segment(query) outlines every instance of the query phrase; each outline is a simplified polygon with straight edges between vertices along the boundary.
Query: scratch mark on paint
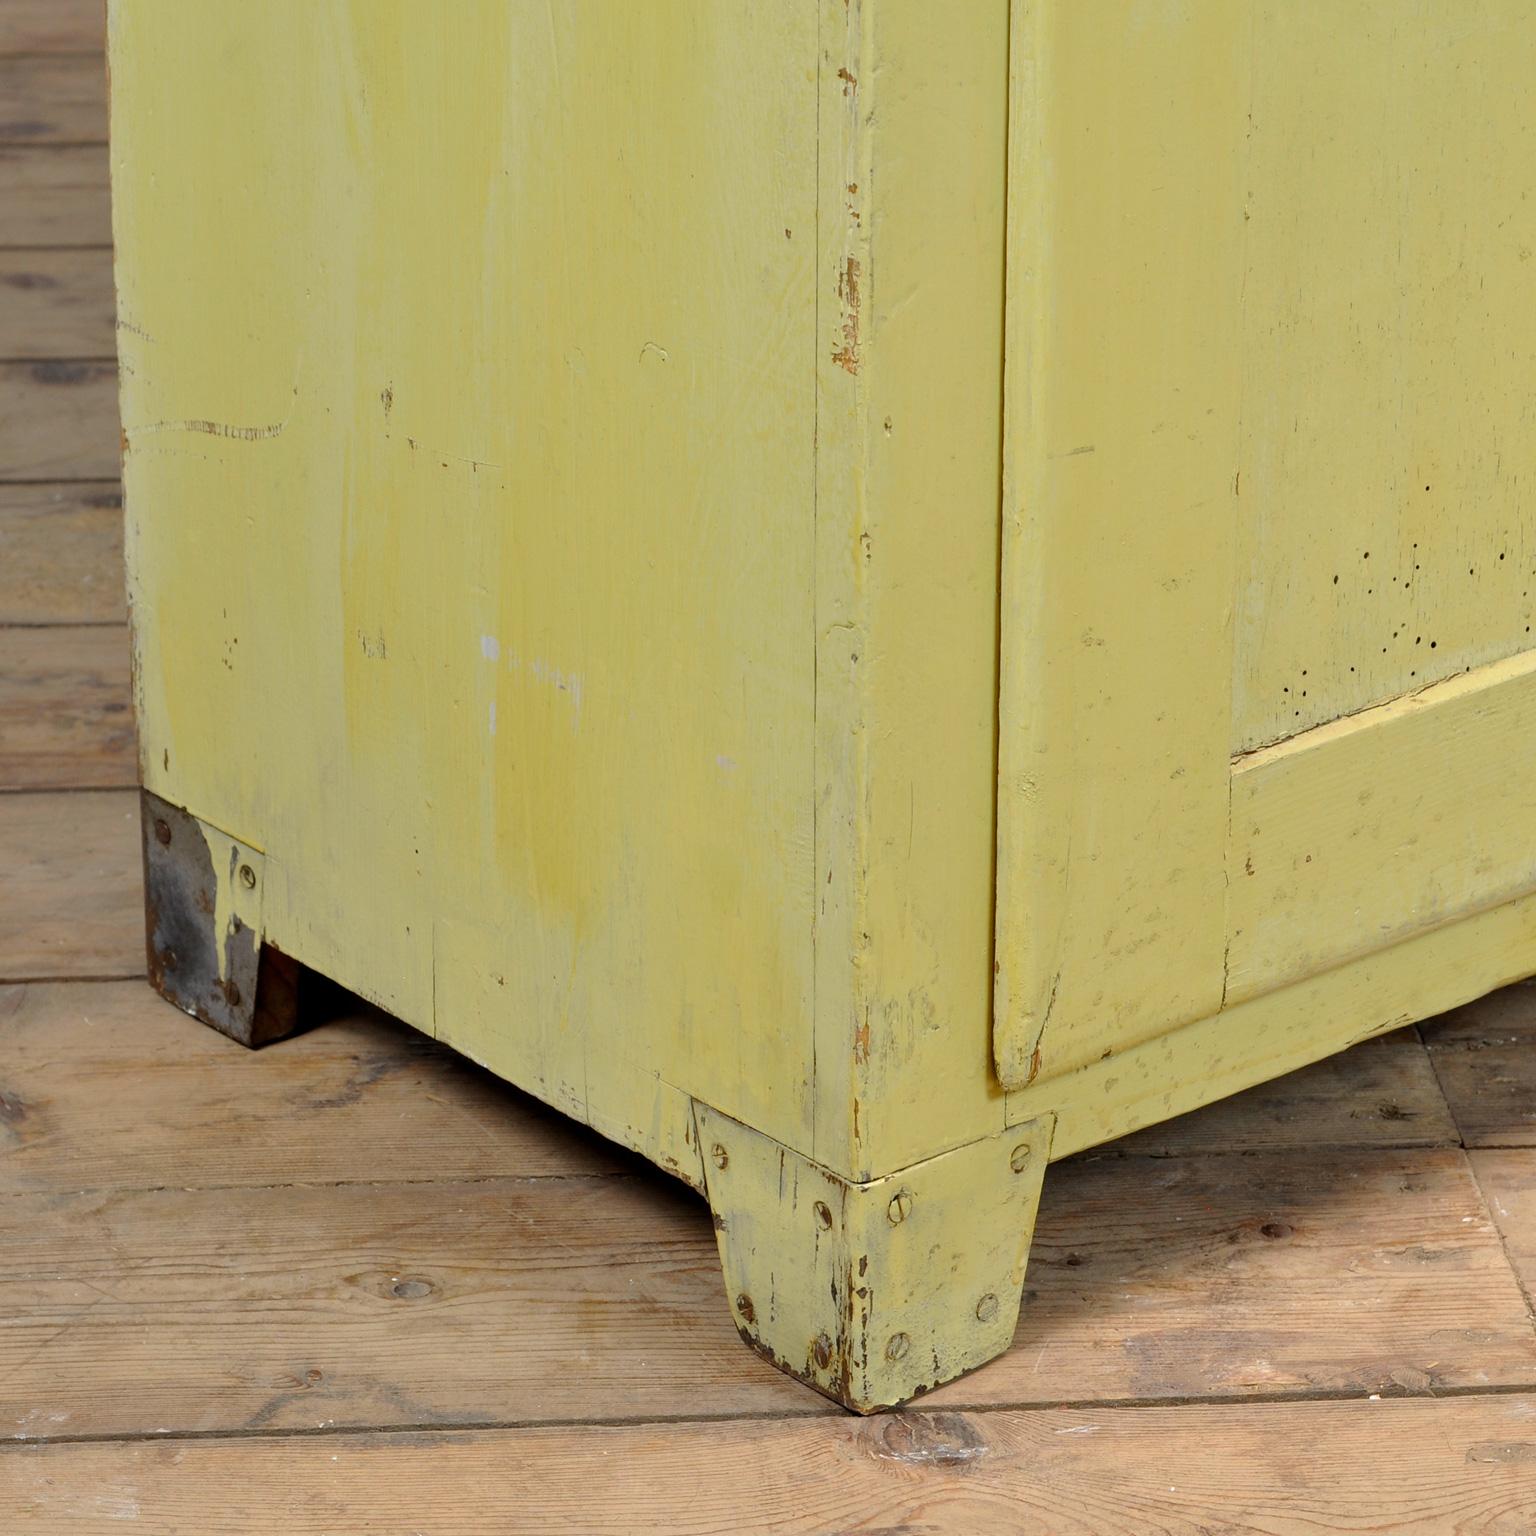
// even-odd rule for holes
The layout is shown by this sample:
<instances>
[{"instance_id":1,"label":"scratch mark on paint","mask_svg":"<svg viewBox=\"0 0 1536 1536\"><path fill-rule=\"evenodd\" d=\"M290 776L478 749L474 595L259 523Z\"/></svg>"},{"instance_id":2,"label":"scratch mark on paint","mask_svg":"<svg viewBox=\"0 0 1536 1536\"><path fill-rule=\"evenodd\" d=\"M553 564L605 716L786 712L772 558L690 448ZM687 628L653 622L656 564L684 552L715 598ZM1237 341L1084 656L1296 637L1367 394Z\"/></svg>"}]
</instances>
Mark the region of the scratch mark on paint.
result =
<instances>
[{"instance_id":1,"label":"scratch mark on paint","mask_svg":"<svg viewBox=\"0 0 1536 1536\"><path fill-rule=\"evenodd\" d=\"M277 438L285 430L286 422L264 425L250 425L230 424L204 419L183 419L162 421L124 427L124 435L130 439L135 436L169 431L174 432L202 433L235 440L254 441Z\"/></svg>"},{"instance_id":2,"label":"scratch mark on paint","mask_svg":"<svg viewBox=\"0 0 1536 1536\"><path fill-rule=\"evenodd\" d=\"M860 287L861 267L857 258L849 254L839 276L837 290L842 306L841 346L833 353L833 361L851 375L857 375L860 367L860 317L861 295Z\"/></svg>"}]
</instances>

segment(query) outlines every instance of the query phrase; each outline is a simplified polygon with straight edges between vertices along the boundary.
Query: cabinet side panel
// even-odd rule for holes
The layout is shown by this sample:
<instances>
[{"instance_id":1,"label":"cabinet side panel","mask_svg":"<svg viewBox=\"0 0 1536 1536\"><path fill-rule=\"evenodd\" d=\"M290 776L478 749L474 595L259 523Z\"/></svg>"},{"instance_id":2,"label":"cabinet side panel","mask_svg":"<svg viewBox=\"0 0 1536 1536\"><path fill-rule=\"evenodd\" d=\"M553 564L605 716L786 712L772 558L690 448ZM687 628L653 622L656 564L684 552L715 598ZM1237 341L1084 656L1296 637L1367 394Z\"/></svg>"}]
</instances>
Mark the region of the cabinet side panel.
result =
<instances>
[{"instance_id":1,"label":"cabinet side panel","mask_svg":"<svg viewBox=\"0 0 1536 1536\"><path fill-rule=\"evenodd\" d=\"M576 1114L652 1136L620 1103L648 1081L692 1094L796 1147L809 1144L812 1007L813 567L817 8L678 0L642 5L203 0L196 6L115 5L111 18L127 487L145 777L153 790L266 851L268 933L280 946Z\"/></svg>"}]
</instances>

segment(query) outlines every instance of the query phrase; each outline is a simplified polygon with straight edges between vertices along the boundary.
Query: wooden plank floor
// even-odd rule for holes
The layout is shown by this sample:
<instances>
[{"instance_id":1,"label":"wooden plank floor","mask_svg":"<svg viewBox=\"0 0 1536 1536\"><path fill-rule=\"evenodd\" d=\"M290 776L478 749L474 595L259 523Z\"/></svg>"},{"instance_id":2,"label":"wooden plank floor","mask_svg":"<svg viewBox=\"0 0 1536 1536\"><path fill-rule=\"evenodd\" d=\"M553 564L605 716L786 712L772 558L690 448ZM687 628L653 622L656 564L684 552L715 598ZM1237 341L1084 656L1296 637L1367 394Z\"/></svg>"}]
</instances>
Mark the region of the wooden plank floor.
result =
<instances>
[{"instance_id":1,"label":"wooden plank floor","mask_svg":"<svg viewBox=\"0 0 1536 1536\"><path fill-rule=\"evenodd\" d=\"M705 1206L678 1184L381 1014L364 1010L254 1056L159 1002L145 984L121 556L99 0L0 0L0 1531L79 1536L120 1531L222 1533L1067 1533L1406 1532L1536 1536L1536 986L1520 986L1050 1170L1021 1323L1009 1355L904 1412L857 1422L767 1367L735 1338Z\"/></svg>"}]
</instances>

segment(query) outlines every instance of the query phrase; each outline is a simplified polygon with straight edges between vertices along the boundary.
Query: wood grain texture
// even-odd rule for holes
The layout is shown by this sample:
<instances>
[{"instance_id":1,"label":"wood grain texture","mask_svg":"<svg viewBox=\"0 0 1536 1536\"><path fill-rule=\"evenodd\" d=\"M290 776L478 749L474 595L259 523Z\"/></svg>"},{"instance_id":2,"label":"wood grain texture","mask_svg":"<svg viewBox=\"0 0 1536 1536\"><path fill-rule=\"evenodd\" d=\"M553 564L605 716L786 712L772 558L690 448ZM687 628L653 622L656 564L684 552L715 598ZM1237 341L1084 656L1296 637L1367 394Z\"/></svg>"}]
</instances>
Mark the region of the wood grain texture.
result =
<instances>
[{"instance_id":1,"label":"wood grain texture","mask_svg":"<svg viewBox=\"0 0 1536 1536\"><path fill-rule=\"evenodd\" d=\"M70 624L123 622L126 618L123 572L123 529L120 490L115 486L40 485L0 485L0 624Z\"/></svg>"},{"instance_id":2,"label":"wood grain texture","mask_svg":"<svg viewBox=\"0 0 1536 1536\"><path fill-rule=\"evenodd\" d=\"M1536 1151L1526 1147L1483 1149L1470 1154L1473 1169L1504 1243L1507 1255L1528 1297L1536 1310Z\"/></svg>"},{"instance_id":3,"label":"wood grain texture","mask_svg":"<svg viewBox=\"0 0 1536 1536\"><path fill-rule=\"evenodd\" d=\"M193 1530L227 1536L329 1536L344 1529L402 1536L566 1536L574 1530L597 1536L970 1536L1328 1536L1529 1536L1536 1499L1536 1397L1467 1399L977 1413L907 1412L868 1419L532 1429L471 1433L347 1435L162 1443L34 1445L0 1453L0 1499L27 1536L180 1536Z\"/></svg>"},{"instance_id":4,"label":"wood grain texture","mask_svg":"<svg viewBox=\"0 0 1536 1536\"><path fill-rule=\"evenodd\" d=\"M146 1188L563 1176L634 1172L636 1162L585 1128L528 1098L415 1031L371 1010L334 1020L255 1055L176 1010L141 981L0 986L0 1093L10 1108L0 1185L7 1193Z\"/></svg>"},{"instance_id":5,"label":"wood grain texture","mask_svg":"<svg viewBox=\"0 0 1536 1536\"><path fill-rule=\"evenodd\" d=\"M41 480L117 479L120 469L116 369L111 364L61 361L0 364L0 480Z\"/></svg>"},{"instance_id":6,"label":"wood grain texture","mask_svg":"<svg viewBox=\"0 0 1536 1536\"><path fill-rule=\"evenodd\" d=\"M1105 1151L1154 1155L1330 1146L1448 1146L1458 1144L1457 1127L1418 1035L1411 1028L1367 1041L1312 1065L1110 1144Z\"/></svg>"},{"instance_id":7,"label":"wood grain texture","mask_svg":"<svg viewBox=\"0 0 1536 1536\"><path fill-rule=\"evenodd\" d=\"M111 252L106 250L0 250L0 354L9 359L104 358L114 356L116 348Z\"/></svg>"},{"instance_id":8,"label":"wood grain texture","mask_svg":"<svg viewBox=\"0 0 1536 1536\"><path fill-rule=\"evenodd\" d=\"M36 977L115 977L141 974L145 966L137 794L128 790L0 795L0 980Z\"/></svg>"},{"instance_id":9,"label":"wood grain texture","mask_svg":"<svg viewBox=\"0 0 1536 1536\"><path fill-rule=\"evenodd\" d=\"M1506 989L1426 1022L1420 1029L1462 1139L1467 1147L1536 1146L1536 986L1521 984Z\"/></svg>"},{"instance_id":10,"label":"wood grain texture","mask_svg":"<svg viewBox=\"0 0 1536 1536\"><path fill-rule=\"evenodd\" d=\"M0 242L8 246L107 246L112 240L108 191L108 157L105 145L40 147L0 147L0 208L5 209Z\"/></svg>"},{"instance_id":11,"label":"wood grain texture","mask_svg":"<svg viewBox=\"0 0 1536 1536\"><path fill-rule=\"evenodd\" d=\"M0 7L0 55L45 52L87 52L100 56L105 42L105 7L99 0L6 0Z\"/></svg>"},{"instance_id":12,"label":"wood grain texture","mask_svg":"<svg viewBox=\"0 0 1536 1536\"><path fill-rule=\"evenodd\" d=\"M0 628L0 790L131 787L138 783L129 671L130 649L126 626L97 625Z\"/></svg>"},{"instance_id":13,"label":"wood grain texture","mask_svg":"<svg viewBox=\"0 0 1536 1536\"><path fill-rule=\"evenodd\" d=\"M99 53L58 55L36 54L18 57L0 57L0 144L105 143L107 127L107 86L104 57Z\"/></svg>"},{"instance_id":14,"label":"wood grain texture","mask_svg":"<svg viewBox=\"0 0 1536 1536\"><path fill-rule=\"evenodd\" d=\"M743 1350L730 1319L707 1206L660 1173L615 1178L24 1193L0 1202L0 1433L38 1435L484 1423L827 1411L829 1406ZM1234 1395L1446 1389L1536 1383L1536 1345L1523 1299L1460 1153L1422 1152L1097 1160L1057 1166L1048 1175L1017 1338L1005 1357L924 1400L945 1407ZM54 1111L60 1119L89 1105L80 1095ZM4 1132L23 1146L30 1115ZM48 1138L48 1111L39 1109L33 1133Z\"/></svg>"}]
</instances>

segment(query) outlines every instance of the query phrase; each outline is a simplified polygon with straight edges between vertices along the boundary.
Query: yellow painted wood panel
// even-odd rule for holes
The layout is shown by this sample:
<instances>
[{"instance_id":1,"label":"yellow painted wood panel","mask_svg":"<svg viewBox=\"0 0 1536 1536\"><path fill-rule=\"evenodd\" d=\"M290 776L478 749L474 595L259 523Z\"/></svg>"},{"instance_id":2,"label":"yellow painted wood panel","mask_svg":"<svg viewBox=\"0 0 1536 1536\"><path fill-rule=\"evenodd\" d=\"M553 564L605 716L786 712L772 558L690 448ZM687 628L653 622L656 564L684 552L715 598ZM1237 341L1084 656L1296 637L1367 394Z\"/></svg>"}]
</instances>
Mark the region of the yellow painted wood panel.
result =
<instances>
[{"instance_id":1,"label":"yellow painted wood panel","mask_svg":"<svg viewBox=\"0 0 1536 1536\"><path fill-rule=\"evenodd\" d=\"M1528 647L1536 608L1536 424L1529 385L1536 362L1536 119L1536 32L1527 0L1471 0L1407 7L1370 0L1272 0L1254 5L1255 45L1245 204L1242 416L1232 750L1245 751Z\"/></svg>"},{"instance_id":2,"label":"yellow painted wood panel","mask_svg":"<svg viewBox=\"0 0 1536 1536\"><path fill-rule=\"evenodd\" d=\"M1221 1003L1233 508L1240 374L1231 340L1241 309L1240 255L1251 15L1248 7L1018 0L1014 7L1010 187L997 892L996 1059L1004 1083L1016 1088L1218 1009Z\"/></svg>"},{"instance_id":3,"label":"yellow painted wood panel","mask_svg":"<svg viewBox=\"0 0 1536 1536\"><path fill-rule=\"evenodd\" d=\"M640 8L464 4L429 18L407 3L112 9L114 67L130 541L149 785L266 851L270 938L576 1114L632 1118L644 1094L685 1106L688 1091L791 1140L810 1140L814 549L817 10L675 2ZM175 78L174 113L122 107Z\"/></svg>"}]
</instances>

